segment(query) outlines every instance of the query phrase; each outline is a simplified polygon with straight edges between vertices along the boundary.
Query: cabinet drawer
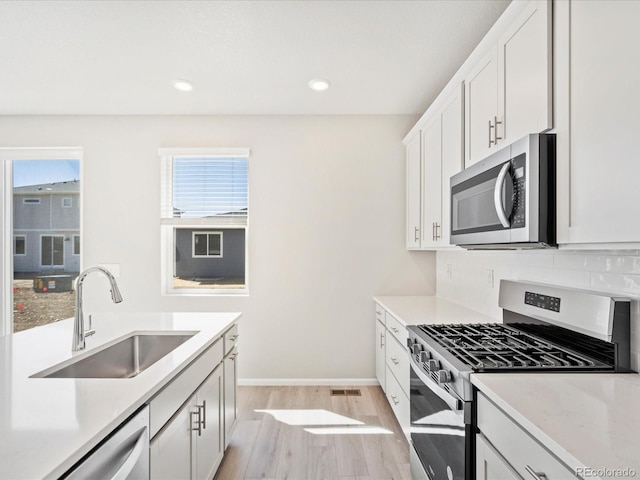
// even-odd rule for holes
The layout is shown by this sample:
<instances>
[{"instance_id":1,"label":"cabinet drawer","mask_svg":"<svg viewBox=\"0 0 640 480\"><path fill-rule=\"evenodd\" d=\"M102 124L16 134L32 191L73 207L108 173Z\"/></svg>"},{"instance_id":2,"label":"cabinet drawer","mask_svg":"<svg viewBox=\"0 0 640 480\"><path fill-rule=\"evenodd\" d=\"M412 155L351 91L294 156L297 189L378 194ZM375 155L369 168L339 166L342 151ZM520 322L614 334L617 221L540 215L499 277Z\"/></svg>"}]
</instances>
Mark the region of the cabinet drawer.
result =
<instances>
[{"instance_id":1,"label":"cabinet drawer","mask_svg":"<svg viewBox=\"0 0 640 480\"><path fill-rule=\"evenodd\" d=\"M386 393L387 399L406 437L410 438L410 414L409 399L400 386L398 382L387 366L386 379Z\"/></svg>"},{"instance_id":2,"label":"cabinet drawer","mask_svg":"<svg viewBox=\"0 0 640 480\"><path fill-rule=\"evenodd\" d=\"M161 429L180 407L185 401L199 386L223 359L223 343L219 338L215 343L204 352L181 372L177 377L155 396L150 402L150 437L152 438Z\"/></svg>"},{"instance_id":3,"label":"cabinet drawer","mask_svg":"<svg viewBox=\"0 0 640 480\"><path fill-rule=\"evenodd\" d=\"M395 337L387 334L386 357L386 362L387 366L392 373L404 392L408 395L409 391L409 372L410 366L408 353L405 347L400 344Z\"/></svg>"},{"instance_id":4,"label":"cabinet drawer","mask_svg":"<svg viewBox=\"0 0 640 480\"><path fill-rule=\"evenodd\" d=\"M513 469L523 478L532 478L532 474L527 471L527 466L539 476L548 480L566 480L572 478L578 478L567 466L556 458L501 410L488 400L483 394L479 392L477 409L478 415L478 428L493 446Z\"/></svg>"},{"instance_id":5,"label":"cabinet drawer","mask_svg":"<svg viewBox=\"0 0 640 480\"><path fill-rule=\"evenodd\" d=\"M392 315L389 312L385 312L385 324L387 329L402 345L406 345L407 339L407 331L405 326Z\"/></svg>"},{"instance_id":6,"label":"cabinet drawer","mask_svg":"<svg viewBox=\"0 0 640 480\"><path fill-rule=\"evenodd\" d=\"M225 332L224 337L224 355L226 356L236 345L239 337L238 330L238 325L236 322L230 329Z\"/></svg>"}]
</instances>

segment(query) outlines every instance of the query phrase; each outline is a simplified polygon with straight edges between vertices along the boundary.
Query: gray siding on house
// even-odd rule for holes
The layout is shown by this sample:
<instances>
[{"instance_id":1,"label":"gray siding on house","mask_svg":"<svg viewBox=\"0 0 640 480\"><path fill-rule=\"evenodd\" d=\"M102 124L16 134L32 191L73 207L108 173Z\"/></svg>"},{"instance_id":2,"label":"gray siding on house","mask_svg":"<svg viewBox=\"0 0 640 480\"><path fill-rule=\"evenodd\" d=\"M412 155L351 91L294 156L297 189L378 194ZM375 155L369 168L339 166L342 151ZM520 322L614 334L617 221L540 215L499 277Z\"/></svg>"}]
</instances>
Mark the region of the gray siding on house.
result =
<instances>
[{"instance_id":1,"label":"gray siding on house","mask_svg":"<svg viewBox=\"0 0 640 480\"><path fill-rule=\"evenodd\" d=\"M44 229L57 230L74 230L79 231L80 227L79 196L76 192L71 194L39 195L14 195L14 229L23 229L40 230ZM40 204L25 204L23 200L26 198L36 198L40 199ZM63 198L71 198L72 207L63 207Z\"/></svg>"},{"instance_id":2,"label":"gray siding on house","mask_svg":"<svg viewBox=\"0 0 640 480\"><path fill-rule=\"evenodd\" d=\"M79 272L80 268L80 255L74 255L73 250L74 246L73 241L73 235L79 235L79 232L63 232L52 230L32 230L28 231L14 230L14 235L21 235L25 237L25 255L13 255L14 271L22 273L31 272L45 272L50 271ZM63 245L64 253L63 255L64 261L64 266L41 266L41 239L43 235L58 236L64 237Z\"/></svg>"},{"instance_id":3,"label":"gray siding on house","mask_svg":"<svg viewBox=\"0 0 640 480\"><path fill-rule=\"evenodd\" d=\"M198 229L176 229L175 276L185 278L245 277L245 229L200 228ZM223 255L221 258L193 257L192 246L192 232L222 232Z\"/></svg>"}]
</instances>

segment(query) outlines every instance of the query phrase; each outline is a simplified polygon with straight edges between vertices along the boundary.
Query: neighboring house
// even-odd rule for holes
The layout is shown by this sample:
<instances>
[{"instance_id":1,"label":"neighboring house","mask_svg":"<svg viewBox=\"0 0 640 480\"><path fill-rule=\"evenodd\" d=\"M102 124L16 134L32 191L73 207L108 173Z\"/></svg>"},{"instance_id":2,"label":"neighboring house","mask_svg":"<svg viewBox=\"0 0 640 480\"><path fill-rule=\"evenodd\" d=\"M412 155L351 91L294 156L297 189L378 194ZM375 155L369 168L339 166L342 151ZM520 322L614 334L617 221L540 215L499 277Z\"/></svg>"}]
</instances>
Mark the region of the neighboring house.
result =
<instances>
[{"instance_id":1,"label":"neighboring house","mask_svg":"<svg viewBox=\"0 0 640 480\"><path fill-rule=\"evenodd\" d=\"M231 277L245 277L245 228L222 228L210 227L197 229L187 228L176 228L175 233L175 243L176 247L175 258L175 276L186 279L197 279Z\"/></svg>"},{"instance_id":2,"label":"neighboring house","mask_svg":"<svg viewBox=\"0 0 640 480\"><path fill-rule=\"evenodd\" d=\"M13 188L14 214L14 272L79 272L80 262L80 188L77 179L63 182L17 187Z\"/></svg>"}]
</instances>

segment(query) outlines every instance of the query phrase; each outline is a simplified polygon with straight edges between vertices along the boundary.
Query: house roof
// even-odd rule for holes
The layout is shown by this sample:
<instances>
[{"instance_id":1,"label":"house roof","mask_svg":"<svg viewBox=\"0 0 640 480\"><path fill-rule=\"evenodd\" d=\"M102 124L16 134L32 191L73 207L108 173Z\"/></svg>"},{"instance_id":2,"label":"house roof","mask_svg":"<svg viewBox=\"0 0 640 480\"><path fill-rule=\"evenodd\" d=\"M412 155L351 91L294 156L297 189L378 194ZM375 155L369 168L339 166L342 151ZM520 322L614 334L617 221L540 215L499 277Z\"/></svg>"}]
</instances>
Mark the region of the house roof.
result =
<instances>
[{"instance_id":1,"label":"house roof","mask_svg":"<svg viewBox=\"0 0 640 480\"><path fill-rule=\"evenodd\" d=\"M80 191L79 180L74 179L67 181L50 183L15 187L13 188L14 195L39 195L62 194L79 194Z\"/></svg>"}]
</instances>

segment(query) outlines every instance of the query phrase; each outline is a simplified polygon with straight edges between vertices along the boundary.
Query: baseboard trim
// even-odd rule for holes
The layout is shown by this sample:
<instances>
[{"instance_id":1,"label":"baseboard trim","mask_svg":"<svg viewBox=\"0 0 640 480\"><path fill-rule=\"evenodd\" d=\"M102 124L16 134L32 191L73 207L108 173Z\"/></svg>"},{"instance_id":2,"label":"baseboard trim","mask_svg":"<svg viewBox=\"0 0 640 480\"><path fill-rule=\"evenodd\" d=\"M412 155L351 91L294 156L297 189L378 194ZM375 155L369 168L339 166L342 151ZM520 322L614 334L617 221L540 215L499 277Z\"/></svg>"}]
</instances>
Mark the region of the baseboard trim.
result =
<instances>
[{"instance_id":1,"label":"baseboard trim","mask_svg":"<svg viewBox=\"0 0 640 480\"><path fill-rule=\"evenodd\" d=\"M378 380L374 378L286 378L250 378L246 379L238 379L238 386L379 386Z\"/></svg>"}]
</instances>

